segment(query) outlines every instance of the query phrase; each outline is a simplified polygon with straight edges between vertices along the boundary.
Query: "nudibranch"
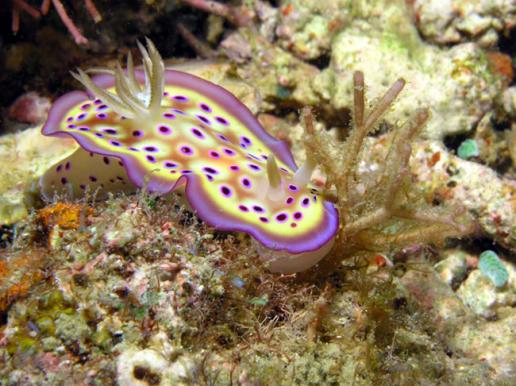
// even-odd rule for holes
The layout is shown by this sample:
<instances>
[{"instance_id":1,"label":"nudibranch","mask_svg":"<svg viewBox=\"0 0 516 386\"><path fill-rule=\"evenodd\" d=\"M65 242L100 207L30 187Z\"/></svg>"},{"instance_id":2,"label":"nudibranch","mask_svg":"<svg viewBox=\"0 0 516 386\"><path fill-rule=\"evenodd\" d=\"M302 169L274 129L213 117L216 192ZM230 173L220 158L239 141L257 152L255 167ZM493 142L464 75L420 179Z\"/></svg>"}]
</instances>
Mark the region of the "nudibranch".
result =
<instances>
[{"instance_id":1,"label":"nudibranch","mask_svg":"<svg viewBox=\"0 0 516 386\"><path fill-rule=\"evenodd\" d=\"M315 166L308 160L299 170L286 144L269 135L245 106L228 91L210 82L187 73L166 69L156 48L149 40L147 50L139 43L143 59L143 70L135 69L130 54L124 71L119 64L115 70L104 70L92 78L80 69L75 76L89 92L74 91L62 96L53 105L41 132L46 136L72 136L81 145L77 151L51 168L40 180L43 196L50 197L58 190L80 196L84 191L127 190L144 187L162 195L182 188L191 208L202 220L219 230L246 232L264 246L260 248L261 257L272 271L287 273L302 271L317 263L331 248L339 226L338 214L333 204L323 199L319 191L309 180Z\"/></svg>"}]
</instances>

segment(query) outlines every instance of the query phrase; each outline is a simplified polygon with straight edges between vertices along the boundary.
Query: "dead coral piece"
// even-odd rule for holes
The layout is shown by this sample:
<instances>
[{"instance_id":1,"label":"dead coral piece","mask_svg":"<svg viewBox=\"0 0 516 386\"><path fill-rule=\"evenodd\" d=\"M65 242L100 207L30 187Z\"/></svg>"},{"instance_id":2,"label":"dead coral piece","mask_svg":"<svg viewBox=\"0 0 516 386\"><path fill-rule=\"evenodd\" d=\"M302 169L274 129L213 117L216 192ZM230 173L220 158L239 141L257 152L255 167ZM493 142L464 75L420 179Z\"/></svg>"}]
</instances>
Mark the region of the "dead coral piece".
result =
<instances>
[{"instance_id":1,"label":"dead coral piece","mask_svg":"<svg viewBox=\"0 0 516 386\"><path fill-rule=\"evenodd\" d=\"M249 8L244 5L237 7L227 5L216 1L206 0L181 0L186 4L190 6L212 14L220 16L226 19L231 23L238 27L243 27L249 24L253 17L253 14Z\"/></svg>"},{"instance_id":2,"label":"dead coral piece","mask_svg":"<svg viewBox=\"0 0 516 386\"><path fill-rule=\"evenodd\" d=\"M411 122L390 133L388 140L388 150L383 164L376 172L360 173L359 168L360 155L363 149L366 136L371 133L381 117L390 107L405 85L403 78L396 81L378 102L368 115L365 110L364 77L362 72L354 72L354 126L345 143L338 143L326 133L316 131L310 109L305 107L303 114L306 135L304 141L306 152L328 177L326 183L326 196L337 204L340 213L342 226L336 244L335 252L341 254L352 246L364 250L387 250L413 244L422 244L430 242L442 242L446 237L463 235L471 232L472 228L466 225L467 220L454 211L443 212L427 207L417 195L410 191L409 161L412 151L411 143L429 118L428 110L424 109L418 110Z\"/></svg>"},{"instance_id":3,"label":"dead coral piece","mask_svg":"<svg viewBox=\"0 0 516 386\"><path fill-rule=\"evenodd\" d=\"M80 31L68 14L61 0L43 0L40 7L41 12L29 4L24 0L13 0L12 7L12 31L15 35L19 31L20 17L21 10L29 14L35 19L39 19L41 15L47 15L52 4L58 13L60 18L74 39L77 44L87 44L88 40ZM84 0L84 4L87 11L96 24L101 21L102 17L92 0Z\"/></svg>"}]
</instances>

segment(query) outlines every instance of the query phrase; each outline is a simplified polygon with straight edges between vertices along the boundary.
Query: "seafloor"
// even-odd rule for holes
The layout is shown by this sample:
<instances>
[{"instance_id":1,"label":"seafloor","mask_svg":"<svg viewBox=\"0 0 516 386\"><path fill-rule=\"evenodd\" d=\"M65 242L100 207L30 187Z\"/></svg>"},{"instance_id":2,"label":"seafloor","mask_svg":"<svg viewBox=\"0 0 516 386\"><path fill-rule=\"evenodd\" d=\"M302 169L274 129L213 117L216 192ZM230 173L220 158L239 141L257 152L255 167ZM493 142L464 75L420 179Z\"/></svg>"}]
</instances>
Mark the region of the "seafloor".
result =
<instances>
[{"instance_id":1,"label":"seafloor","mask_svg":"<svg viewBox=\"0 0 516 386\"><path fill-rule=\"evenodd\" d=\"M0 5L0 306L0 385L516 385L516 88L514 84L516 4L512 1L440 0L301 0L212 2L203 0L89 1L54 1L12 0ZM248 235L224 232L206 226L173 195L157 196L143 190L134 195L113 194L103 201L90 196L74 201L61 196L45 202L39 191L38 179L48 168L78 147L72 140L44 137L39 133L52 101L65 92L81 87L68 73L78 67L111 66L131 50L137 58L136 40L152 39L170 67L191 72L229 89L251 110L270 133L288 143L299 165L306 157L307 133L300 122L300 109L309 105L314 112L317 129L329 144L316 152L337 160L339 145L351 131L353 105L352 72L363 71L370 107L398 77L406 79L406 87L361 150L356 180L365 182L352 189L359 203L390 156L392 136L421 108L429 108L430 120L410 144L412 153L403 185L412 209L425 213L407 225L399 218L351 238L332 252L332 264L323 263L305 272L288 275L272 273L259 259L256 243ZM469 223L461 232L451 232L429 213ZM313 178L320 186L335 172L322 167ZM362 207L375 205L364 200Z\"/></svg>"}]
</instances>

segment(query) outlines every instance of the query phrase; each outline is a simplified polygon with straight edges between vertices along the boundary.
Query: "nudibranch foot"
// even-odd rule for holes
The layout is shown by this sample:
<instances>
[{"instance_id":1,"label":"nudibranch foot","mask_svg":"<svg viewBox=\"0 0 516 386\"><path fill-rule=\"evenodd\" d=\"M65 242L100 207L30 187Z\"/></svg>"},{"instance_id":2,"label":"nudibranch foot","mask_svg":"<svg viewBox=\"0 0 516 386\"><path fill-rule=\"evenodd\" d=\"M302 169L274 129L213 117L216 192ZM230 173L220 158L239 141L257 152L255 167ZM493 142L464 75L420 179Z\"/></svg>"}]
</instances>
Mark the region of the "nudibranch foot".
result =
<instances>
[{"instance_id":1,"label":"nudibranch foot","mask_svg":"<svg viewBox=\"0 0 516 386\"><path fill-rule=\"evenodd\" d=\"M275 251L271 249L264 248L260 245L257 246L257 250L261 261L265 264L270 271L285 274L290 274L304 271L312 267L329 254L336 240L332 238L316 250L294 254L282 251Z\"/></svg>"},{"instance_id":2,"label":"nudibranch foot","mask_svg":"<svg viewBox=\"0 0 516 386\"><path fill-rule=\"evenodd\" d=\"M138 188L146 187L151 193L166 194L183 187L190 206L202 220L219 230L245 232L249 234L270 250L305 258L307 253L317 257L305 261L317 261L328 250L339 227L339 216L333 204L325 200L318 188L310 183L310 177L314 167L310 162L299 171L287 146L267 133L248 109L229 92L214 84L187 73L165 69L158 50L147 40L147 49L139 45L143 60L143 70L135 70L130 56L125 71L118 65L115 70L100 70L101 74L91 77L85 72L79 70L75 77L87 88L89 93L75 91L57 99L41 132L45 135L74 137L86 154L94 154L92 159L85 158L80 168L71 168L69 174L61 176L51 171L42 181L42 190L47 197L50 193L50 186L63 188L69 185L74 192L82 184L87 186L89 177L97 169L110 178L113 172L108 168L102 169L98 162L114 159L125 171L123 178ZM96 190L103 187L92 185Z\"/></svg>"},{"instance_id":3,"label":"nudibranch foot","mask_svg":"<svg viewBox=\"0 0 516 386\"><path fill-rule=\"evenodd\" d=\"M68 198L80 198L89 193L94 194L98 199L106 197L108 192L117 192L132 193L136 192L137 188L130 180L122 163L117 158L113 157L105 156L86 151L80 147L69 156L60 161L47 170L40 179L40 191L45 199L50 200L56 195L64 196Z\"/></svg>"}]
</instances>

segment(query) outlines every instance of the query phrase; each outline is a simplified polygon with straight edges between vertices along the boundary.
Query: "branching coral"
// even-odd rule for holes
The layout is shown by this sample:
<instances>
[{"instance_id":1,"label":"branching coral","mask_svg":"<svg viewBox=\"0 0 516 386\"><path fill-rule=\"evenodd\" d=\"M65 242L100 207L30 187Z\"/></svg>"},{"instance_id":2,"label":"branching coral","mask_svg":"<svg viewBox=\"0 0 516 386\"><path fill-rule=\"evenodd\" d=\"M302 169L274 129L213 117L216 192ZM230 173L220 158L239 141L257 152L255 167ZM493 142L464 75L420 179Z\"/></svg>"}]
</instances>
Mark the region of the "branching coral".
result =
<instances>
[{"instance_id":1,"label":"branching coral","mask_svg":"<svg viewBox=\"0 0 516 386\"><path fill-rule=\"evenodd\" d=\"M27 3L26 0L12 0L12 30L15 34L19 31L20 21L20 16L21 12L27 13L36 20L42 15L46 15L49 11L51 5L53 5L63 23L73 37L77 44L88 44L88 39L84 37L73 21L69 16L61 0L43 0L39 10ZM89 14L96 24L103 19L92 0L84 0L84 4Z\"/></svg>"},{"instance_id":2,"label":"branching coral","mask_svg":"<svg viewBox=\"0 0 516 386\"><path fill-rule=\"evenodd\" d=\"M327 133L316 131L309 107L302 110L306 135L304 141L306 152L312 163L319 164L323 172L327 175L326 196L337 204L341 220L341 226L335 249L339 256L355 248L367 250L385 250L413 243L442 242L446 237L463 235L472 231L472 227L467 225L468 219L457 212L434 209L423 203L421 196L410 187L409 162L412 148L411 144L430 116L427 109L418 110L412 120L399 129L393 131L387 136L388 150L380 170L376 172L359 172L359 162L367 135L373 131L383 113L389 109L406 83L403 79L397 80L367 115L365 109L364 75L357 71L354 75L354 126L345 142L339 143Z\"/></svg>"}]
</instances>

